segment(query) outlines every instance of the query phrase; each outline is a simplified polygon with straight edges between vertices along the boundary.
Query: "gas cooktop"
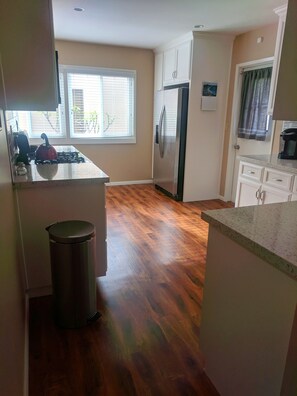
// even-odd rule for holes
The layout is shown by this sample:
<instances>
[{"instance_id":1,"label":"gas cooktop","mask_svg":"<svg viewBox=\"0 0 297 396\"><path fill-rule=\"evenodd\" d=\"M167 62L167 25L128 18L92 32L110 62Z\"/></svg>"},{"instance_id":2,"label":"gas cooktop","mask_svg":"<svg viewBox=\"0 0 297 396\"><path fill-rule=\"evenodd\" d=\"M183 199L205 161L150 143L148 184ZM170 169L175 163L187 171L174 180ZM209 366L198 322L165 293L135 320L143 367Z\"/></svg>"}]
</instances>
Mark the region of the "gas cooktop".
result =
<instances>
[{"instance_id":1,"label":"gas cooktop","mask_svg":"<svg viewBox=\"0 0 297 396\"><path fill-rule=\"evenodd\" d=\"M62 152L57 152L57 159L49 160L37 160L37 159L33 157L33 159L31 156L31 160L36 164L55 164L76 163L84 163L86 162L84 157L82 157L80 153L76 151L70 151L72 152L64 151L60 151Z\"/></svg>"}]
</instances>

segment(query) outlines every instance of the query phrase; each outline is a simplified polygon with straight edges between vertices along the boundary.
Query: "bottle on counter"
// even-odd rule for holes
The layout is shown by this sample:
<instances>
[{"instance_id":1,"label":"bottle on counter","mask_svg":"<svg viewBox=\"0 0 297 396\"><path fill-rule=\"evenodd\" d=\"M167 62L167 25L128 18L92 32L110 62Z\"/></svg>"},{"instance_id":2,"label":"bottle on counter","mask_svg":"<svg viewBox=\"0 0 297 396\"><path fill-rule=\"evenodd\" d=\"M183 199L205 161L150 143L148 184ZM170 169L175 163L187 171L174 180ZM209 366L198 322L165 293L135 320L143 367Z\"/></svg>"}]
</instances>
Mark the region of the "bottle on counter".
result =
<instances>
[{"instance_id":1,"label":"bottle on counter","mask_svg":"<svg viewBox=\"0 0 297 396\"><path fill-rule=\"evenodd\" d=\"M25 175L27 174L27 170L24 163L22 162L18 162L16 167L16 171L17 175Z\"/></svg>"}]
</instances>

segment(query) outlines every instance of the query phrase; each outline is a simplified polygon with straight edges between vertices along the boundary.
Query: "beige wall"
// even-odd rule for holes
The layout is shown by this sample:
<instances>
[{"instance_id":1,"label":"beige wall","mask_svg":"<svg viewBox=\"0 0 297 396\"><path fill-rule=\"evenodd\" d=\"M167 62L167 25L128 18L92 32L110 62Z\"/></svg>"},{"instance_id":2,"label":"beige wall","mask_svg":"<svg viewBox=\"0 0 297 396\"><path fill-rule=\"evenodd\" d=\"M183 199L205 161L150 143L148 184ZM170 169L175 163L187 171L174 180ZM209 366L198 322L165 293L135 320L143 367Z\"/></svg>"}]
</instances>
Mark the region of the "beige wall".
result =
<instances>
[{"instance_id":1,"label":"beige wall","mask_svg":"<svg viewBox=\"0 0 297 396\"><path fill-rule=\"evenodd\" d=\"M1 210L0 233L0 394L3 395L19 396L24 394L24 388L25 368L24 364L25 336L25 330L24 293L21 280L21 273L18 262L16 240L17 242L16 221L16 217L9 165L6 141L4 131L0 129L0 194Z\"/></svg>"},{"instance_id":2,"label":"beige wall","mask_svg":"<svg viewBox=\"0 0 297 396\"><path fill-rule=\"evenodd\" d=\"M232 108L234 85L235 73L236 65L241 63L255 60L273 56L274 52L277 30L277 24L269 25L262 28L251 31L241 35L237 36L234 42L231 67L230 78L227 113L225 127L225 135L224 142L222 166L220 190L220 195L224 196L225 190L225 185L226 173L230 135L231 116ZM263 42L258 44L256 39L261 36L263 38ZM277 145L276 141L275 145Z\"/></svg>"},{"instance_id":3,"label":"beige wall","mask_svg":"<svg viewBox=\"0 0 297 396\"><path fill-rule=\"evenodd\" d=\"M153 92L154 70L154 56L153 51L145 49L100 45L63 41L56 41L56 48L59 52L59 63L69 65L79 65L84 66L118 68L133 70L137 71L136 94L136 144L116 144L94 145L81 145L77 147L97 165L110 176L111 181L130 181L151 179L152 175L152 149L153 117Z\"/></svg>"}]
</instances>

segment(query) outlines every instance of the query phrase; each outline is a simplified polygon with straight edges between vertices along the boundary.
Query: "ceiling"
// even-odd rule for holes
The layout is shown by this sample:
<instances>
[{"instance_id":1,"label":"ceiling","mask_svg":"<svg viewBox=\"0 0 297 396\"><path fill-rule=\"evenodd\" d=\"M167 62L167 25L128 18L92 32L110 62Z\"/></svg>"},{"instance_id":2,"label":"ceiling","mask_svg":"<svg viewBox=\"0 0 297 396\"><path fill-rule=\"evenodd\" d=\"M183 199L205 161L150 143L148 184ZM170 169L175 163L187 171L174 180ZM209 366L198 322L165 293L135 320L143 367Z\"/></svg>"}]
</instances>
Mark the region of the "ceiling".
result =
<instances>
[{"instance_id":1,"label":"ceiling","mask_svg":"<svg viewBox=\"0 0 297 396\"><path fill-rule=\"evenodd\" d=\"M205 31L220 32L238 34L254 29L260 26L276 23L278 18L273 11L273 9L284 4L287 0L52 0L53 4L55 38L58 39L115 45L149 48L153 49L194 29L195 25L205 25L198 30ZM85 8L82 12L73 11L75 7Z\"/></svg>"}]
</instances>

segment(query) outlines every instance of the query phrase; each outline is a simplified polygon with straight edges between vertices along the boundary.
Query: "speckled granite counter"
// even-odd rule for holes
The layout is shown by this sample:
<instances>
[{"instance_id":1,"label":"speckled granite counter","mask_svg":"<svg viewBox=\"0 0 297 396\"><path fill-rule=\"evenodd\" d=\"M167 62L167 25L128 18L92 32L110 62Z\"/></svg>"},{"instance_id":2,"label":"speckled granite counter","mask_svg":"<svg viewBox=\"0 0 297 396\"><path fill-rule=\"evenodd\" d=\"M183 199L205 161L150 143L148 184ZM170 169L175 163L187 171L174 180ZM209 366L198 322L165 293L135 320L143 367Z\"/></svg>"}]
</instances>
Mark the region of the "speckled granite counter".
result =
<instances>
[{"instance_id":1,"label":"speckled granite counter","mask_svg":"<svg viewBox=\"0 0 297 396\"><path fill-rule=\"evenodd\" d=\"M90 161L87 157L83 156L87 162L81 163L51 164L39 164L35 165L33 162L29 165L26 166L27 174L22 176L14 174L13 176L13 180L15 188L27 188L47 186L52 186L73 183L73 182L82 184L99 183L105 183L109 182L109 178L103 171ZM72 146L55 146L56 150L61 152L62 151L70 152L76 149Z\"/></svg>"},{"instance_id":2,"label":"speckled granite counter","mask_svg":"<svg viewBox=\"0 0 297 396\"><path fill-rule=\"evenodd\" d=\"M234 241L296 280L297 280L297 202L287 202L289 203L274 204L215 210L203 212L201 216L204 220Z\"/></svg>"},{"instance_id":3,"label":"speckled granite counter","mask_svg":"<svg viewBox=\"0 0 297 396\"><path fill-rule=\"evenodd\" d=\"M297 254L297 202L280 203L203 212L202 218L210 223L202 306L202 313L199 337L199 343L205 364L204 371L221 395L254 395L263 396L296 395L297 387L296 369L297 365Z\"/></svg>"},{"instance_id":4,"label":"speckled granite counter","mask_svg":"<svg viewBox=\"0 0 297 396\"><path fill-rule=\"evenodd\" d=\"M80 184L89 183L106 183L109 181L109 177L104 172L91 162L75 164L56 164L36 165L34 164L26 166L27 170L27 174L22 176L14 175L14 186L17 188L26 188L48 186L52 186L63 183L82 183Z\"/></svg>"},{"instance_id":5,"label":"speckled granite counter","mask_svg":"<svg viewBox=\"0 0 297 396\"><path fill-rule=\"evenodd\" d=\"M297 174L297 160L291 160L279 159L277 154L271 154L269 155L250 155L238 156L238 158L242 161L244 161L267 167L278 169L282 171L285 171Z\"/></svg>"}]
</instances>

